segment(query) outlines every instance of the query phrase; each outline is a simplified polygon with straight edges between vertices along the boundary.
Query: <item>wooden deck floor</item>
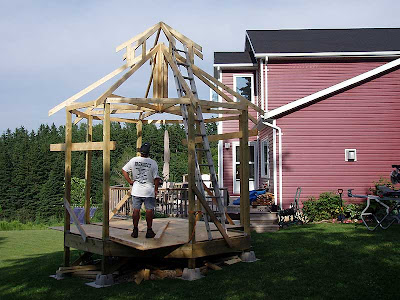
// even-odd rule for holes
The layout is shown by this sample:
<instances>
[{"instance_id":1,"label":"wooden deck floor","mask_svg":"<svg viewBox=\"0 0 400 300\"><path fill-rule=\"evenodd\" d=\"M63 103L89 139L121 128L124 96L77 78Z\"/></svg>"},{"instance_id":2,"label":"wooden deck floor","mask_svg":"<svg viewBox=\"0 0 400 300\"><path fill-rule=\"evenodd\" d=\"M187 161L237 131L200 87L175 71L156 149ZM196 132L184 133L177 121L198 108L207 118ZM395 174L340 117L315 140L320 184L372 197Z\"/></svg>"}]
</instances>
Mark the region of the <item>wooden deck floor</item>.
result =
<instances>
[{"instance_id":1,"label":"wooden deck floor","mask_svg":"<svg viewBox=\"0 0 400 300\"><path fill-rule=\"evenodd\" d=\"M110 220L110 240L116 243L140 250L149 250L173 246L185 245L189 240L188 223L188 219L172 218L160 218L153 220L153 229L156 234L168 221L169 225L160 239L146 239L145 236L147 227L145 221L141 220L139 227L139 238L131 238L132 228L132 220L116 219ZM94 224L82 225L88 237L102 240L102 223L96 223ZM202 221L198 221L196 227L196 242L200 242L209 241L205 227L205 223ZM214 224L210 221L210 227L212 231L213 240L224 240ZM245 237L244 233L238 232L233 232L228 230L228 235L233 238L238 237ZM71 233L79 235L79 231L75 225L71 224ZM234 229L238 226L232 225L226 225L228 229ZM52 229L63 231L64 227L52 227Z\"/></svg>"}]
</instances>

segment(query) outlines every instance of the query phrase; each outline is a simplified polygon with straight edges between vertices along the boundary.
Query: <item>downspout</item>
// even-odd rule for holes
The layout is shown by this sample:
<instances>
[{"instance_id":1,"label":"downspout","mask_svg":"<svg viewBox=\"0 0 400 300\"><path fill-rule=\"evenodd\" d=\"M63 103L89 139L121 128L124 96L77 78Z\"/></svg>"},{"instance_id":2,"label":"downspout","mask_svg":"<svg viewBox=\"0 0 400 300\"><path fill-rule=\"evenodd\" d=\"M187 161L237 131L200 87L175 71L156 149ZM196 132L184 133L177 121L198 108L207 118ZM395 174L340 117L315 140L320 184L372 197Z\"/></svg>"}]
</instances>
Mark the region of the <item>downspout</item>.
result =
<instances>
[{"instance_id":1,"label":"downspout","mask_svg":"<svg viewBox=\"0 0 400 300\"><path fill-rule=\"evenodd\" d=\"M223 188L223 142L221 139L218 143L218 172L219 186ZM221 68L217 66L216 71L218 78L217 78L221 83L222 81L222 75ZM217 126L218 134L222 134L223 129L222 128L222 122L220 121ZM222 102L221 96L218 95L218 102ZM221 117L221 113L217 116Z\"/></svg>"},{"instance_id":2,"label":"downspout","mask_svg":"<svg viewBox=\"0 0 400 300\"><path fill-rule=\"evenodd\" d=\"M279 189L279 206L281 210L283 207L282 198L283 185L282 187L283 182L282 169L282 132L281 128L275 125L271 124L267 122L262 122L263 124L276 130L278 130L279 142ZM274 191L276 191L276 180L274 177ZM275 166L274 169L276 168Z\"/></svg>"}]
</instances>

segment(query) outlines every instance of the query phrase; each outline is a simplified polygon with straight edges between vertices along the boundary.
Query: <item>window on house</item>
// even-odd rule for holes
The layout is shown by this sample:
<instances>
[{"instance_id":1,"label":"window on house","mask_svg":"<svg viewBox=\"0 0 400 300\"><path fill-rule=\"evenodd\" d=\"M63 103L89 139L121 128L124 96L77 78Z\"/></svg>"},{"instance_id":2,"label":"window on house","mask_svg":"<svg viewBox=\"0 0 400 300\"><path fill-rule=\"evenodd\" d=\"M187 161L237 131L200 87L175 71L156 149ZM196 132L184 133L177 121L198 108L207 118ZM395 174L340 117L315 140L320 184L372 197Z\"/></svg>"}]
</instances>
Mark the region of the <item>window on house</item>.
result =
<instances>
[{"instance_id":1,"label":"window on house","mask_svg":"<svg viewBox=\"0 0 400 300\"><path fill-rule=\"evenodd\" d=\"M270 176L269 156L269 145L268 141L262 141L261 144L261 176L269 178Z\"/></svg>"},{"instance_id":2,"label":"window on house","mask_svg":"<svg viewBox=\"0 0 400 300\"><path fill-rule=\"evenodd\" d=\"M234 78L234 90L249 101L253 102L253 76L251 75L235 75ZM234 101L237 101L236 97Z\"/></svg>"}]
</instances>

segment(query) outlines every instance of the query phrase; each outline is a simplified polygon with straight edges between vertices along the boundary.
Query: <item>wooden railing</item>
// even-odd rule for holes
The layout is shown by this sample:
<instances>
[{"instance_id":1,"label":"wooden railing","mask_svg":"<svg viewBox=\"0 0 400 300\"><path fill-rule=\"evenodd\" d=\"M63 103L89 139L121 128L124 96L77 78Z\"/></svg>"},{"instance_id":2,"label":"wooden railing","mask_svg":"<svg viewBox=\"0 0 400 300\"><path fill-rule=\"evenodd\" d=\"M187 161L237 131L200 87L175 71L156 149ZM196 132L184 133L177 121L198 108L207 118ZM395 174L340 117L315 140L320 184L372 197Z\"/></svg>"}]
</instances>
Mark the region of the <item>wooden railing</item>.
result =
<instances>
[{"instance_id":1,"label":"wooden railing","mask_svg":"<svg viewBox=\"0 0 400 300\"><path fill-rule=\"evenodd\" d=\"M155 211L164 215L174 217L179 217L186 218L188 215L188 188L159 188L159 192L156 198L156 207ZM111 186L110 189L110 201L109 206L110 212L112 211L126 194L130 193L130 187L125 187ZM130 200L127 200L118 211L117 215L132 215L133 211L132 208L132 204ZM226 205L228 196L226 188L222 188L221 191L224 195L225 205ZM212 209L216 211L216 206L210 199L209 204Z\"/></svg>"},{"instance_id":2,"label":"wooden railing","mask_svg":"<svg viewBox=\"0 0 400 300\"><path fill-rule=\"evenodd\" d=\"M110 189L110 197L109 208L110 212L112 212L122 198L129 193L131 188L129 187L111 186ZM120 209L119 209L117 214L122 215L132 215L133 211L132 208L132 204L129 200L124 203Z\"/></svg>"}]
</instances>

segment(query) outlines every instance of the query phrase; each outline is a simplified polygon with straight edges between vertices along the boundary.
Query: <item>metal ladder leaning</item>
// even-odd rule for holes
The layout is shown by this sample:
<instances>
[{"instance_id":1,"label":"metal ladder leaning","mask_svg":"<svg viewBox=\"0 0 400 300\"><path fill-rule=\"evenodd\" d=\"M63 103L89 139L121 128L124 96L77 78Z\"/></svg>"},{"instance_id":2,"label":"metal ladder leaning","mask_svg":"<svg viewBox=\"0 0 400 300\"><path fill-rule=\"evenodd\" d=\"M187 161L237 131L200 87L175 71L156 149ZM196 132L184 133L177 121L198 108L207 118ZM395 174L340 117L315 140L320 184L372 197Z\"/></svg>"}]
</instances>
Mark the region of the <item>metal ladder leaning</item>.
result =
<instances>
[{"instance_id":1,"label":"metal ladder leaning","mask_svg":"<svg viewBox=\"0 0 400 300\"><path fill-rule=\"evenodd\" d=\"M216 199L218 211L215 211L216 216L219 216L221 224L225 230L225 223L226 219L225 214L225 209L222 201L222 197L217 178L208 138L202 112L201 108L198 104L195 108L195 121L198 131L200 132L195 135L202 137L202 148L198 148L196 142L195 161L196 167L195 169L196 185L202 195L203 195L204 199ZM198 95L190 59L188 55L188 49L184 46L185 50L176 49L174 45L172 48L172 57L180 71L183 66L187 71L187 76L182 75L182 77L190 83L190 88L195 98L198 99ZM206 167L209 169L210 179L212 186L213 195L205 195L204 183L202 178L201 167ZM186 134L188 136L188 115L187 104L181 104L180 107ZM175 73L174 75L178 97L183 97L185 93L183 88ZM208 217L204 209L202 209L209 240L212 239L210 228L208 222ZM178 62L175 53L178 52L184 53L185 63ZM205 154L206 162L205 164L200 163L198 157L198 152ZM212 203L212 201L207 201L207 203Z\"/></svg>"}]
</instances>

